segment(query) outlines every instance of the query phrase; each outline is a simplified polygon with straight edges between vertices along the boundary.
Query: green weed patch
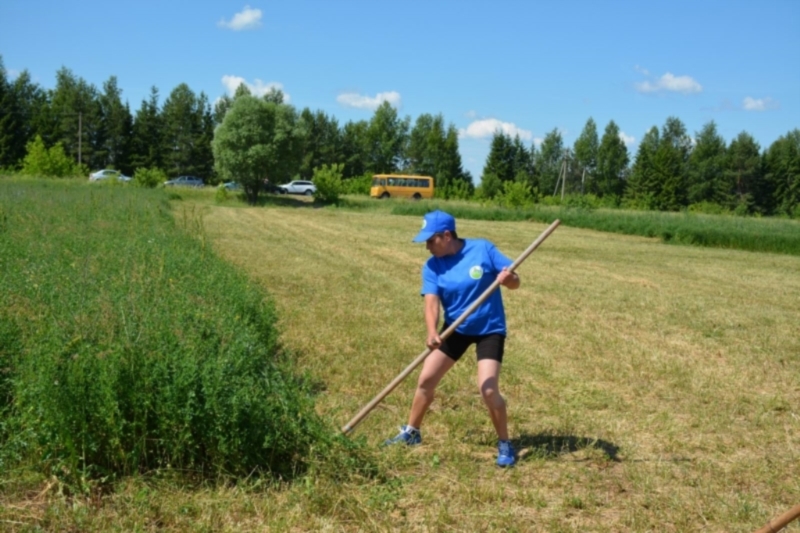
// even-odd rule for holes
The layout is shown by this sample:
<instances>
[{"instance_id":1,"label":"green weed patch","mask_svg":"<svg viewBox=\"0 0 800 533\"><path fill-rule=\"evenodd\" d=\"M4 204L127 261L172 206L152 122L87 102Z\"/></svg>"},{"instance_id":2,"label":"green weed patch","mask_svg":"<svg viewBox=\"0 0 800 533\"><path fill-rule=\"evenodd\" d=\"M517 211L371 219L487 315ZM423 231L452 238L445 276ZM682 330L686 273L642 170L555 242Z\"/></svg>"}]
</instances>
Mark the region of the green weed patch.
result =
<instances>
[{"instance_id":1,"label":"green weed patch","mask_svg":"<svg viewBox=\"0 0 800 533\"><path fill-rule=\"evenodd\" d=\"M324 456L327 463L369 465L368 461L352 459L360 448L335 434L315 413L312 390L280 352L274 305L265 293L212 253L197 234L201 232L200 216L188 211L172 216L164 191L125 187L92 187L87 184L0 180L0 469L20 464L73 481L110 478L167 467L201 476L247 476L258 472L286 479L311 468L327 468L315 460Z\"/></svg>"}]
</instances>

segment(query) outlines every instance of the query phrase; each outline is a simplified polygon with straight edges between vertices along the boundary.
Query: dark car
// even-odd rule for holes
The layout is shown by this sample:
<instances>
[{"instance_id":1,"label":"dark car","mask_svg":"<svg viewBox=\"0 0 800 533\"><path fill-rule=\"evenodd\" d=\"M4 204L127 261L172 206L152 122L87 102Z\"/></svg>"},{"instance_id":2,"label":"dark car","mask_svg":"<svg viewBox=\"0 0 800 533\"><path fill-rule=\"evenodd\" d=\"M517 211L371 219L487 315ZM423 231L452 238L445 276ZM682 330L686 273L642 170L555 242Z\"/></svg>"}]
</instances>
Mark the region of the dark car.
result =
<instances>
[{"instance_id":1,"label":"dark car","mask_svg":"<svg viewBox=\"0 0 800 533\"><path fill-rule=\"evenodd\" d=\"M180 177L167 181L163 184L166 186L183 186L200 188L204 186L204 183L202 179L197 177L191 176L180 176Z\"/></svg>"}]
</instances>

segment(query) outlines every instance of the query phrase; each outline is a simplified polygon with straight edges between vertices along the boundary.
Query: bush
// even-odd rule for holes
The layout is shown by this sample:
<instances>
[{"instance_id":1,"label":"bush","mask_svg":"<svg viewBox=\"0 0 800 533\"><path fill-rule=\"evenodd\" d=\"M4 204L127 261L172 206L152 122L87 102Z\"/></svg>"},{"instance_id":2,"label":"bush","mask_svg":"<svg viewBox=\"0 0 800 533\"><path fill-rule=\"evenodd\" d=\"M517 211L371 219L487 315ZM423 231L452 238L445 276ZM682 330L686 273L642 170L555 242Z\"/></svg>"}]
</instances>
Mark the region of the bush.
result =
<instances>
[{"instance_id":1,"label":"bush","mask_svg":"<svg viewBox=\"0 0 800 533\"><path fill-rule=\"evenodd\" d=\"M61 143L57 143L49 149L46 148L41 136L37 135L34 140L30 141L26 146L27 153L23 161L23 167L21 173L25 175L47 177L64 177L80 175L83 168L71 160L65 153Z\"/></svg>"},{"instance_id":2,"label":"bush","mask_svg":"<svg viewBox=\"0 0 800 533\"><path fill-rule=\"evenodd\" d=\"M495 199L499 205L511 208L517 208L526 206L533 203L533 197L531 187L525 183L513 181L503 182L502 191Z\"/></svg>"},{"instance_id":3,"label":"bush","mask_svg":"<svg viewBox=\"0 0 800 533\"><path fill-rule=\"evenodd\" d=\"M135 170L133 178L135 183L140 186L148 188L154 188L164 183L168 178L165 172L155 166L151 168L138 168Z\"/></svg>"},{"instance_id":4,"label":"bush","mask_svg":"<svg viewBox=\"0 0 800 533\"><path fill-rule=\"evenodd\" d=\"M297 375L279 349L275 308L269 299L243 275L211 253L202 240L187 233L203 230L192 212L182 214L183 229L175 227L163 190L116 187L99 188L42 186L39 182L2 181L0 187L0 211L10 218L0 243L0 261L5 275L0 307L0 471L18 460L83 487L84 479L100 479L161 468L173 468L210 478L220 475L243 477L257 472L287 478L304 471L322 456L351 451L316 414L309 380Z\"/></svg>"},{"instance_id":5,"label":"bush","mask_svg":"<svg viewBox=\"0 0 800 533\"><path fill-rule=\"evenodd\" d=\"M688 205L688 211L694 213L710 214L717 215L726 214L730 214L730 211L722 206L716 203L705 201L704 201ZM745 207L746 210L746 204Z\"/></svg>"},{"instance_id":6,"label":"bush","mask_svg":"<svg viewBox=\"0 0 800 533\"><path fill-rule=\"evenodd\" d=\"M344 164L334 164L330 165L323 165L314 169L312 180L316 187L315 199L319 200L326 203L337 203L343 191L342 174Z\"/></svg>"},{"instance_id":7,"label":"bush","mask_svg":"<svg viewBox=\"0 0 800 533\"><path fill-rule=\"evenodd\" d=\"M343 194L362 195L369 196L372 183L373 173L365 173L365 174L348 178L342 180L343 188Z\"/></svg>"}]
</instances>

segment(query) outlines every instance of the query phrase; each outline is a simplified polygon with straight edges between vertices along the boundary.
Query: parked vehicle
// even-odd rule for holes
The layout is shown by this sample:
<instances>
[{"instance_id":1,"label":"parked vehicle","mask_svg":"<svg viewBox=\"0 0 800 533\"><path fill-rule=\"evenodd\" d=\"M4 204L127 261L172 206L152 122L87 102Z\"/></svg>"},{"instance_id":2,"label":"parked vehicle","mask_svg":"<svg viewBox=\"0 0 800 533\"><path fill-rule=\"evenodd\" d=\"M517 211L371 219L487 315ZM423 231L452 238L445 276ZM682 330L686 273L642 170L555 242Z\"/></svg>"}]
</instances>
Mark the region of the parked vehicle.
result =
<instances>
[{"instance_id":1,"label":"parked vehicle","mask_svg":"<svg viewBox=\"0 0 800 533\"><path fill-rule=\"evenodd\" d=\"M433 197L434 191L434 180L431 176L408 175L377 174L373 176L372 185L370 192L370 196L374 198L386 198L395 197L419 199L424 198L429 199Z\"/></svg>"},{"instance_id":2,"label":"parked vehicle","mask_svg":"<svg viewBox=\"0 0 800 533\"><path fill-rule=\"evenodd\" d=\"M227 190L236 191L243 189L240 183L234 181L230 181L228 182L223 183L219 186Z\"/></svg>"},{"instance_id":3,"label":"parked vehicle","mask_svg":"<svg viewBox=\"0 0 800 533\"><path fill-rule=\"evenodd\" d=\"M163 184L166 186L180 186L195 187L200 188L204 186L204 183L202 179L197 177L191 176L180 176L180 177L167 181Z\"/></svg>"},{"instance_id":4,"label":"parked vehicle","mask_svg":"<svg viewBox=\"0 0 800 533\"><path fill-rule=\"evenodd\" d=\"M122 182L128 182L132 180L132 178L124 175L119 171L110 169L105 169L103 170L97 171L89 175L89 181L92 182L104 180L110 178L112 178Z\"/></svg>"},{"instance_id":5,"label":"parked vehicle","mask_svg":"<svg viewBox=\"0 0 800 533\"><path fill-rule=\"evenodd\" d=\"M280 194L298 194L310 196L317 192L316 186L310 181L297 180L289 182L288 184L279 185L278 187Z\"/></svg>"}]
</instances>

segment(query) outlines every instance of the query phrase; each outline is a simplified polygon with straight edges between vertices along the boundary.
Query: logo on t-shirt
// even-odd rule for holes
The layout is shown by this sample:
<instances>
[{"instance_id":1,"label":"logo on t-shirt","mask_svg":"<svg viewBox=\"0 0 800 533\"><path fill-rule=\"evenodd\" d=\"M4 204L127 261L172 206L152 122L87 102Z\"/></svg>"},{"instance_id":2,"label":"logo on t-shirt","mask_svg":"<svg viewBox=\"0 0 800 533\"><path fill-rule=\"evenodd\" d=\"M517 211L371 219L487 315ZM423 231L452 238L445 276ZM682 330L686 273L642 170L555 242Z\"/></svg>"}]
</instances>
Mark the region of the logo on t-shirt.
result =
<instances>
[{"instance_id":1,"label":"logo on t-shirt","mask_svg":"<svg viewBox=\"0 0 800 533\"><path fill-rule=\"evenodd\" d=\"M481 278L483 274L483 270L481 266L477 265L470 268L469 273L470 277L477 280L481 279Z\"/></svg>"}]
</instances>

